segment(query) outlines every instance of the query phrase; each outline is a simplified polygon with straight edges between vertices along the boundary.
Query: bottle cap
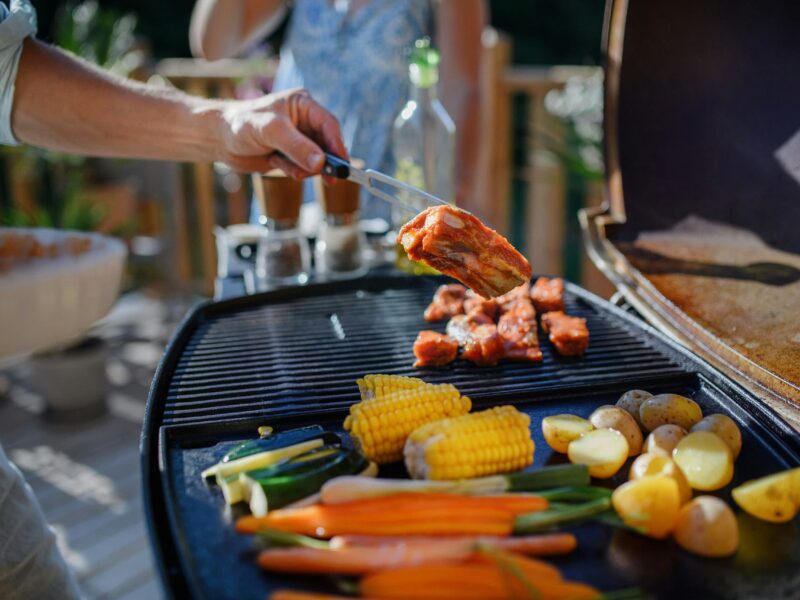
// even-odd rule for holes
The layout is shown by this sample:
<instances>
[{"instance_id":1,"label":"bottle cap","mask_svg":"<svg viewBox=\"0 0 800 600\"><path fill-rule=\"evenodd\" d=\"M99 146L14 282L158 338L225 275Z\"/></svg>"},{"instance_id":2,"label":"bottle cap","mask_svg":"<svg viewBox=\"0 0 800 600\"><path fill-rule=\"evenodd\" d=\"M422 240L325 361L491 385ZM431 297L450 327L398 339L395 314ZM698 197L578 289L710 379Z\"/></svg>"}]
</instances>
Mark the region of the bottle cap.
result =
<instances>
[{"instance_id":1,"label":"bottle cap","mask_svg":"<svg viewBox=\"0 0 800 600\"><path fill-rule=\"evenodd\" d=\"M353 181L336 179L330 184L324 183L321 177L315 179L316 192L322 211L329 215L338 215L349 214L359 210L361 186ZM364 169L364 161L351 158L349 162L354 167L358 169Z\"/></svg>"},{"instance_id":2,"label":"bottle cap","mask_svg":"<svg viewBox=\"0 0 800 600\"><path fill-rule=\"evenodd\" d=\"M269 219L280 220L291 220L296 221L299 217L303 194L303 182L295 180L286 175L282 170L275 169L265 173L252 173L252 182L261 213Z\"/></svg>"},{"instance_id":3,"label":"bottle cap","mask_svg":"<svg viewBox=\"0 0 800 600\"><path fill-rule=\"evenodd\" d=\"M415 40L415 44L410 53L409 68L409 75L412 83L416 86L422 88L426 88L434 86L438 81L438 68L440 60L440 55L438 50L431 46L431 39L426 37Z\"/></svg>"}]
</instances>

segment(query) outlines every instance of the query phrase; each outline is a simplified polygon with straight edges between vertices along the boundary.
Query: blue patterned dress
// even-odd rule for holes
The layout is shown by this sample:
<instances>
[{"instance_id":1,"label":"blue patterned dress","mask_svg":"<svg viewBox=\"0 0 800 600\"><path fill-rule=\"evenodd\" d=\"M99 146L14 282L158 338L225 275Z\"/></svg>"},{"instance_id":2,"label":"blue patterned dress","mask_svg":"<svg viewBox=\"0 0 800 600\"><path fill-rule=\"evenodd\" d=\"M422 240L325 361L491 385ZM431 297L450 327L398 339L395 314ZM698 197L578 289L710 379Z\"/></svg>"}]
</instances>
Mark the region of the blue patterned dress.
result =
<instances>
[{"instance_id":1,"label":"blue patterned dress","mask_svg":"<svg viewBox=\"0 0 800 600\"><path fill-rule=\"evenodd\" d=\"M371 0L362 6L350 9L344 0L295 0L274 86L275 91L296 87L307 88L312 96L339 119L345 142L352 156L364 160L368 167L390 174L394 172L391 139L393 122L409 95L407 51L419 37L430 34L431 6L429 0ZM366 217L380 216L388 219L390 210L384 201L369 197L362 205L362 215Z\"/></svg>"}]
</instances>

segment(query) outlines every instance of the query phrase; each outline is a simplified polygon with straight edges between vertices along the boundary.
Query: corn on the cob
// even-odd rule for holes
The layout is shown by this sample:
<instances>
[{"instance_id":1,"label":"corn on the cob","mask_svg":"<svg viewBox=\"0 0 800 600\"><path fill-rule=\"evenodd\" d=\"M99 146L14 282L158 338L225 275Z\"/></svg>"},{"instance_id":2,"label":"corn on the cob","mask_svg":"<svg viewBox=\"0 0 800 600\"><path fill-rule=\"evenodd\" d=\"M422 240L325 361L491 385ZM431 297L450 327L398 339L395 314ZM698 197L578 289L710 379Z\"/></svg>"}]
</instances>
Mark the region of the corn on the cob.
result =
<instances>
[{"instance_id":1,"label":"corn on the cob","mask_svg":"<svg viewBox=\"0 0 800 600\"><path fill-rule=\"evenodd\" d=\"M412 389L429 385L421 379L406 376L394 375L370 374L356 381L359 388L362 400L368 400L380 396L406 389Z\"/></svg>"},{"instance_id":2,"label":"corn on the cob","mask_svg":"<svg viewBox=\"0 0 800 600\"><path fill-rule=\"evenodd\" d=\"M472 478L519 470L533 463L534 444L530 432L530 417L511 406L502 406L475 413L428 423L419 427L410 434L404 449L406 467L412 478L419 479L450 480Z\"/></svg>"},{"instance_id":3,"label":"corn on the cob","mask_svg":"<svg viewBox=\"0 0 800 600\"><path fill-rule=\"evenodd\" d=\"M380 464L401 460L406 439L413 430L426 423L447 417L452 417L468 413L471 407L470 399L461 395L453 385L447 384L436 385L428 384L422 387L401 390L352 405L349 414L344 424L345 429L349 431L366 457Z\"/></svg>"}]
</instances>

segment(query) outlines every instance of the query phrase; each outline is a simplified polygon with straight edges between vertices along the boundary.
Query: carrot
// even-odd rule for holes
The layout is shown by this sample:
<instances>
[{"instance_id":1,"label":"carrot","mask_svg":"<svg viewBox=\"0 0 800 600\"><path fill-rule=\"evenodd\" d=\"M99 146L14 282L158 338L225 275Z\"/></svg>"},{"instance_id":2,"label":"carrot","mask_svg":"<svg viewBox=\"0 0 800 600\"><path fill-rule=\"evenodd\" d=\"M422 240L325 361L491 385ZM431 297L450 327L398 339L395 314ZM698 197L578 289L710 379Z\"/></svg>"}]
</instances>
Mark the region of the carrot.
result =
<instances>
[{"instance_id":1,"label":"carrot","mask_svg":"<svg viewBox=\"0 0 800 600\"><path fill-rule=\"evenodd\" d=\"M477 544L485 544L501 550L513 552L529 556L543 556L567 554L573 551L577 546L577 541L574 535L570 533L554 533L525 536L504 537L492 536L462 536L444 537L395 536L345 535L334 537L331 541L331 548L367 547L388 545L401 543L409 545L420 544L431 544L456 542L473 547Z\"/></svg>"},{"instance_id":2,"label":"carrot","mask_svg":"<svg viewBox=\"0 0 800 600\"><path fill-rule=\"evenodd\" d=\"M389 495L350 501L336 504L337 508L343 511L356 511L360 513L367 511L406 510L417 506L430 507L437 506L449 508L455 510L472 507L479 508L492 508L509 511L515 515L545 510L550 506L546 499L536 495L528 494L509 494L478 496L465 496L441 493L398 493Z\"/></svg>"}]
</instances>

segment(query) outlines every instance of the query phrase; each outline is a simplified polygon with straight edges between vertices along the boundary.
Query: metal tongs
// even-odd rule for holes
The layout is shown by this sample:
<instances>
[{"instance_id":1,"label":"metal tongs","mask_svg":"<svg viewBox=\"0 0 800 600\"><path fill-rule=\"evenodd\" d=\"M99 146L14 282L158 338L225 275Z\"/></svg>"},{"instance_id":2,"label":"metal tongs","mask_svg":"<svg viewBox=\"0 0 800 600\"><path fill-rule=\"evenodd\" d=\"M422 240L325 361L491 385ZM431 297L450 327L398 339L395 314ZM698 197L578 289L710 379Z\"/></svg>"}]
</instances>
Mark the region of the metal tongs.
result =
<instances>
[{"instance_id":1,"label":"metal tongs","mask_svg":"<svg viewBox=\"0 0 800 600\"><path fill-rule=\"evenodd\" d=\"M418 206L412 206L397 195L398 191L409 200L420 200L421 206L436 205L448 205L449 203L418 188L371 169L362 170L353 166L345 160L329 153L325 153L326 161L321 172L325 174L338 179L350 180L360 185L373 194L392 204L399 206L416 214L422 209ZM379 188L378 185L383 185L384 189Z\"/></svg>"}]
</instances>

